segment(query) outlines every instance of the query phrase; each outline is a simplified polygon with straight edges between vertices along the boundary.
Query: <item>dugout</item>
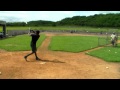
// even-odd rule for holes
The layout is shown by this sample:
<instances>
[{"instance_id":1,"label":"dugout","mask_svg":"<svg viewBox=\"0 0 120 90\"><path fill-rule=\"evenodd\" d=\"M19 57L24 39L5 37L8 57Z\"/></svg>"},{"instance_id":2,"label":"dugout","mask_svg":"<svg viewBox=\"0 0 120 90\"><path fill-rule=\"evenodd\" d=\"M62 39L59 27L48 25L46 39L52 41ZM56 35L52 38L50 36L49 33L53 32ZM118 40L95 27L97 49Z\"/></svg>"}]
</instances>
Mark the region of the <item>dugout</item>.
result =
<instances>
[{"instance_id":1,"label":"dugout","mask_svg":"<svg viewBox=\"0 0 120 90\"><path fill-rule=\"evenodd\" d=\"M6 21L1 21L0 19L0 26L4 27L3 28L3 32L2 30L3 33L3 36L6 37Z\"/></svg>"}]
</instances>

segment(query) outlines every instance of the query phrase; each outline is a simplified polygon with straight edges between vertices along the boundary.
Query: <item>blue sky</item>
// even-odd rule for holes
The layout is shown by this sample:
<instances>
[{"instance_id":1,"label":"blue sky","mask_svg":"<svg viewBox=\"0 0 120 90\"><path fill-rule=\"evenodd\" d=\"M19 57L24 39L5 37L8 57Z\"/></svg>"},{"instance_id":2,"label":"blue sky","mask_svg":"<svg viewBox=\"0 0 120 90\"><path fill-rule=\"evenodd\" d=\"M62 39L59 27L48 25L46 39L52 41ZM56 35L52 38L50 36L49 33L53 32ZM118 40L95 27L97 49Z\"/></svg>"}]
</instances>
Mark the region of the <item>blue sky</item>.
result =
<instances>
[{"instance_id":1,"label":"blue sky","mask_svg":"<svg viewBox=\"0 0 120 90\"><path fill-rule=\"evenodd\" d=\"M0 11L0 20L3 20L7 22L26 22L36 20L43 20L54 21L58 21L68 17L79 16L88 16L96 14L100 14L113 13L120 13L120 11Z\"/></svg>"}]
</instances>

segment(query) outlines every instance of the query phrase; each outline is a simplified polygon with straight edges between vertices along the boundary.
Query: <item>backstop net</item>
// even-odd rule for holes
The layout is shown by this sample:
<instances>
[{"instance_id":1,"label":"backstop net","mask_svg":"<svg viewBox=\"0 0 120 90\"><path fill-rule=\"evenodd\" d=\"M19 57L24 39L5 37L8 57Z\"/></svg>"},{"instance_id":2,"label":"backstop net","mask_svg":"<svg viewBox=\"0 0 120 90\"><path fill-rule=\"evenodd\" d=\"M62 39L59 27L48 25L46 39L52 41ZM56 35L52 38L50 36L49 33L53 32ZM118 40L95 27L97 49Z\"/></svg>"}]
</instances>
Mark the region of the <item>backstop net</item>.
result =
<instances>
[{"instance_id":1,"label":"backstop net","mask_svg":"<svg viewBox=\"0 0 120 90\"><path fill-rule=\"evenodd\" d=\"M106 30L106 32L102 33L101 32L98 36L98 46L105 46L111 44L111 34L114 33L117 35L118 38L118 29L108 29L110 30Z\"/></svg>"}]
</instances>

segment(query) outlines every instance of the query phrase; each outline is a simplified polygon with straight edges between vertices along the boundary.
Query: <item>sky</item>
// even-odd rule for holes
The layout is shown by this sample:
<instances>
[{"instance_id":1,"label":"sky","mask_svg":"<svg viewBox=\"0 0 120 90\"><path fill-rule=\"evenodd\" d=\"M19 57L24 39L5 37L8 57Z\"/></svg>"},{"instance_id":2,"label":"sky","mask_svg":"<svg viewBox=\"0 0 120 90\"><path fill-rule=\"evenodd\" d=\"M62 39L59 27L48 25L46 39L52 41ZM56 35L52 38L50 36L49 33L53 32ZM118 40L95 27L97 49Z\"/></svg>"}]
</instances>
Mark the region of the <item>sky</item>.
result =
<instances>
[{"instance_id":1,"label":"sky","mask_svg":"<svg viewBox=\"0 0 120 90\"><path fill-rule=\"evenodd\" d=\"M2 20L8 22L26 22L40 20L54 21L56 21L54 22L59 21L65 18L70 18L74 16L88 16L97 14L101 14L114 13L120 13L120 11L0 11L0 20Z\"/></svg>"}]
</instances>

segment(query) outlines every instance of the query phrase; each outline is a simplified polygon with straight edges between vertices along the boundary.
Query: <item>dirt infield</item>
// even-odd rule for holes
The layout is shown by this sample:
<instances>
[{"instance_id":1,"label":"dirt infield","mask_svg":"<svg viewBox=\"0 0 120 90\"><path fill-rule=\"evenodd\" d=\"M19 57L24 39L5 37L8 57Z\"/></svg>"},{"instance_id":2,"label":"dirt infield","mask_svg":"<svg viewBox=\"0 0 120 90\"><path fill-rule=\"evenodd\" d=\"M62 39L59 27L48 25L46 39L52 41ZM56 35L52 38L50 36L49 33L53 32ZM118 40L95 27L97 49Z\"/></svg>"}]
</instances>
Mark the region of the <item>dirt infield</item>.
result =
<instances>
[{"instance_id":1,"label":"dirt infield","mask_svg":"<svg viewBox=\"0 0 120 90\"><path fill-rule=\"evenodd\" d=\"M39 47L37 52L39 57L43 60L41 61L36 61L34 55L31 55L28 59L29 62L26 62L23 57L27 54L31 52L29 51L22 52L24 51L16 52L9 52L2 50L0 50L0 79L120 79L120 63L106 62L105 61L95 57L89 56L84 53L88 51L77 53L64 52L56 51L52 51L48 50L48 46L50 42L52 36L57 35L81 35L79 34L58 34L46 33L47 38L45 40L42 44L41 47ZM107 67L109 68L106 68Z\"/></svg>"}]
</instances>

